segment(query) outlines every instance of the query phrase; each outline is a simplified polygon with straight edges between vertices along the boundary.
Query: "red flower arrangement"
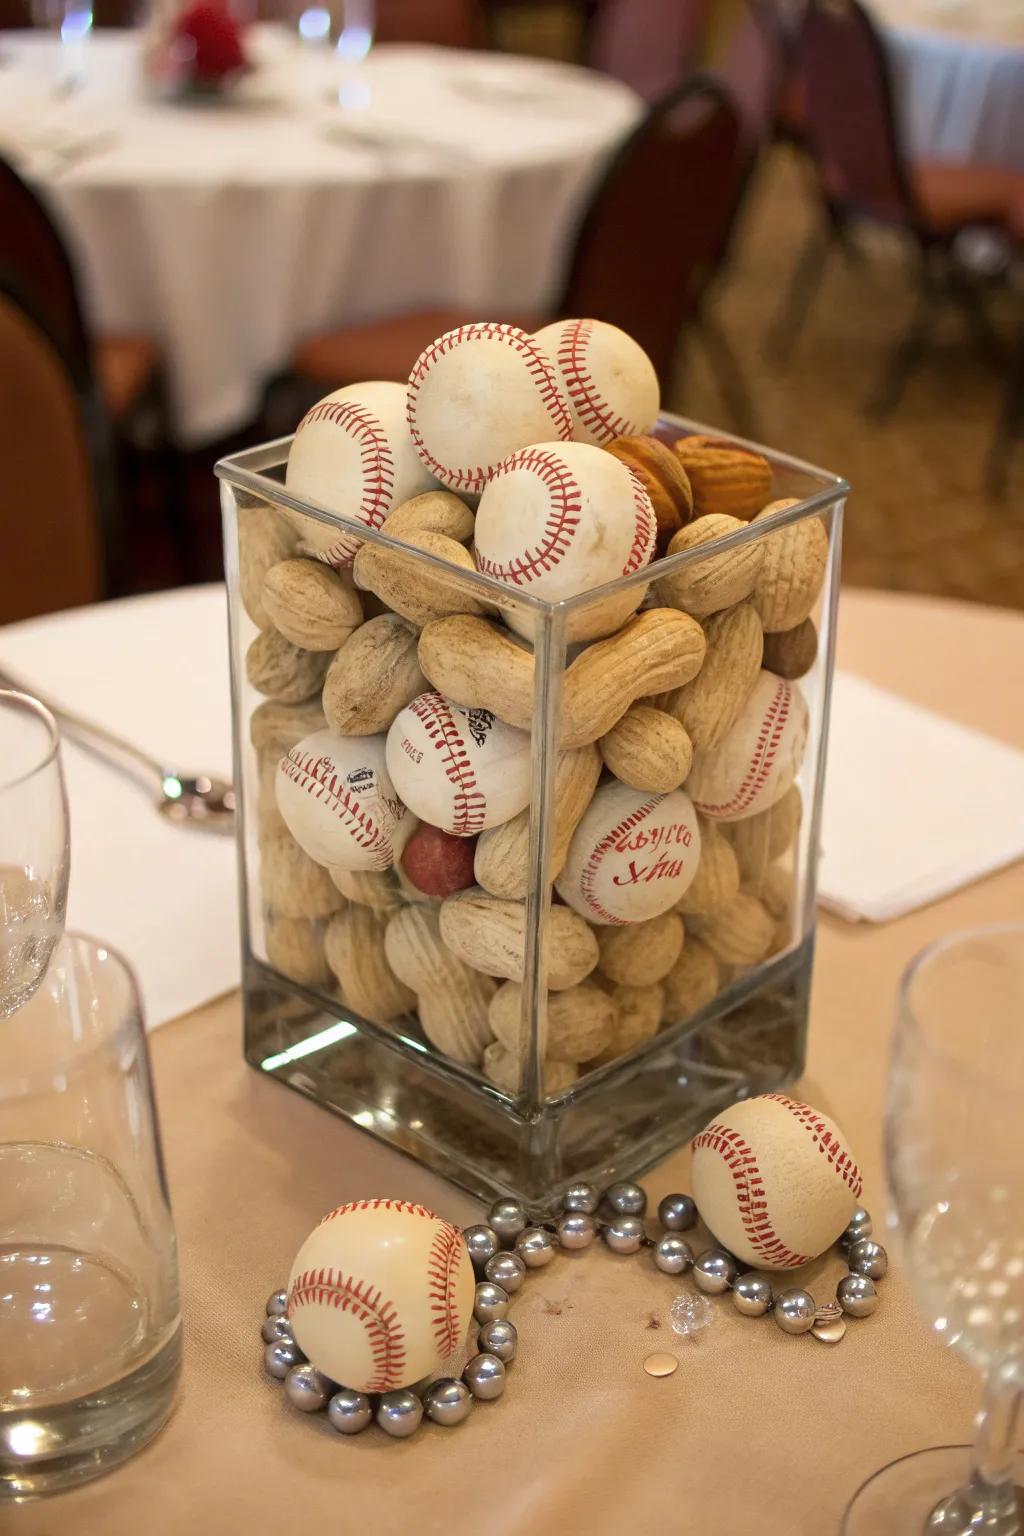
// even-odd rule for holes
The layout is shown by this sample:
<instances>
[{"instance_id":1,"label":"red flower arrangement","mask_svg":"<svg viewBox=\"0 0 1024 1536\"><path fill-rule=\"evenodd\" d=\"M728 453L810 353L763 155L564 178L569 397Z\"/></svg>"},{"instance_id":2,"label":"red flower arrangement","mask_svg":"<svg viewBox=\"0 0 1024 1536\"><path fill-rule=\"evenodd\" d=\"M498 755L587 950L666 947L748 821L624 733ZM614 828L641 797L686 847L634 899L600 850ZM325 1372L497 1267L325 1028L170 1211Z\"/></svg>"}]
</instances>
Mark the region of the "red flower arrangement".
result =
<instances>
[{"instance_id":1,"label":"red flower arrangement","mask_svg":"<svg viewBox=\"0 0 1024 1536\"><path fill-rule=\"evenodd\" d=\"M248 68L239 27L223 0L193 0L172 21L157 32L147 53L147 71L158 85L177 94L204 94L217 91Z\"/></svg>"}]
</instances>

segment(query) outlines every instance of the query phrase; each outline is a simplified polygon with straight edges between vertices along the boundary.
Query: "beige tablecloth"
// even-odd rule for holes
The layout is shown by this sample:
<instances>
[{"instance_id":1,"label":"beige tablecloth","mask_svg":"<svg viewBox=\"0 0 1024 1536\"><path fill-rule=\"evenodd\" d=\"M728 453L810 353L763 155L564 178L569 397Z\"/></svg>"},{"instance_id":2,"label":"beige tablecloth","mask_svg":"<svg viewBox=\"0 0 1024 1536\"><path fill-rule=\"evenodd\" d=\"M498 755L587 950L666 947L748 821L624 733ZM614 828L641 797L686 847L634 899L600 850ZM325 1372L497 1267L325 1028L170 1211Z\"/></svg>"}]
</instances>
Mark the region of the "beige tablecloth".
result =
<instances>
[{"instance_id":1,"label":"beige tablecloth","mask_svg":"<svg viewBox=\"0 0 1024 1536\"><path fill-rule=\"evenodd\" d=\"M668 1327L667 1306L686 1282L659 1275L648 1260L618 1258L601 1249L557 1260L529 1281L512 1306L522 1346L501 1402L478 1406L467 1423L451 1432L427 1425L409 1442L390 1442L375 1430L349 1441L293 1412L262 1369L258 1330L265 1295L282 1281L299 1241L325 1208L358 1195L402 1196L464 1221L479 1215L470 1198L242 1064L238 1000L232 997L164 1028L151 1040L181 1249L187 1346L184 1384L172 1422L152 1446L113 1476L51 1502L2 1513L4 1536L279 1536L295 1531L396 1536L589 1536L710 1531L726 1536L828 1536L856 1485L882 1463L924 1445L967 1438L978 1384L959 1357L944 1350L919 1318L897 1259L875 1316L852 1325L838 1348L783 1336L770 1320L748 1321L720 1302L715 1323L695 1340L677 1340ZM897 978L909 957L926 942L961 926L1022 916L1024 869L1018 866L885 928L851 927L823 918L815 974L809 1071L799 1091L845 1126L865 1173L865 1199L881 1227L885 1209L879 1123ZM1019 690L1024 669L1024 616L915 598L848 593L842 602L841 664L980 729L1024 746ZM644 1179L652 1200L688 1184L689 1155L682 1151ZM653 1381L640 1368L644 1356L656 1348L674 1349L682 1361L674 1377ZM822 1300L841 1267L833 1258L813 1267L807 1281Z\"/></svg>"}]
</instances>

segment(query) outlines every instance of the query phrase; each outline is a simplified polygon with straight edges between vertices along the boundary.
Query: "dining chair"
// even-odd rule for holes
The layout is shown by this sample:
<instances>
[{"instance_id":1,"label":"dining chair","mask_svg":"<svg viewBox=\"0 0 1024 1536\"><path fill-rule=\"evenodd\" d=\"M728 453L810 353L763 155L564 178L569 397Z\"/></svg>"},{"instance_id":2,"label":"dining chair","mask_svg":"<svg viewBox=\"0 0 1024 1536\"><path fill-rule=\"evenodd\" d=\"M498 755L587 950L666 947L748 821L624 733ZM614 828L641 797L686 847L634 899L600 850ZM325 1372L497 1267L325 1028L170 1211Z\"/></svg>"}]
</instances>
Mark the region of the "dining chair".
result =
<instances>
[{"instance_id":1,"label":"dining chair","mask_svg":"<svg viewBox=\"0 0 1024 1536\"><path fill-rule=\"evenodd\" d=\"M787 296L773 328L773 348L781 358L790 352L818 287L830 252L837 246L856 251L851 234L864 221L902 231L914 246L920 283L915 315L893 352L870 408L879 418L893 410L928 342L939 307L952 301L962 308L980 345L991 354L999 353L978 289L956 260L955 239L970 226L1005 227L1014 200L1022 196L1024 176L1000 167L912 161L901 151L892 87L882 42L866 9L856 0L811 0L798 38L798 56L805 94L807 140L814 159L824 219L811 234L795 266Z\"/></svg>"},{"instance_id":2,"label":"dining chair","mask_svg":"<svg viewBox=\"0 0 1024 1536\"><path fill-rule=\"evenodd\" d=\"M651 358L666 396L671 388L681 333L687 326L700 333L726 403L741 430L749 430L752 409L730 348L708 309L709 292L724 255L744 182L739 117L720 83L697 75L656 103L613 156L590 199L573 240L559 299L548 313L501 316L532 332L560 316L587 316L611 322L635 337ZM272 385L273 416L271 430L284 429L295 404L285 394L289 381L323 391L370 378L405 380L418 354L435 337L460 325L495 316L454 307L416 311L337 329L308 339L296 350L286 376Z\"/></svg>"},{"instance_id":3,"label":"dining chair","mask_svg":"<svg viewBox=\"0 0 1024 1536\"><path fill-rule=\"evenodd\" d=\"M375 41L387 43L418 43L463 48L479 48L484 45L486 33L484 8L480 0L376 0Z\"/></svg>"},{"instance_id":4,"label":"dining chair","mask_svg":"<svg viewBox=\"0 0 1024 1536\"><path fill-rule=\"evenodd\" d=\"M87 381L64 349L60 338L13 288L0 280L0 526L5 553L0 563L0 624L97 601L105 593L103 447L97 442L86 399Z\"/></svg>"},{"instance_id":5,"label":"dining chair","mask_svg":"<svg viewBox=\"0 0 1024 1536\"><path fill-rule=\"evenodd\" d=\"M715 0L598 0L586 24L584 47L586 64L625 83L648 103L656 103L688 76L698 63L707 21Z\"/></svg>"}]
</instances>

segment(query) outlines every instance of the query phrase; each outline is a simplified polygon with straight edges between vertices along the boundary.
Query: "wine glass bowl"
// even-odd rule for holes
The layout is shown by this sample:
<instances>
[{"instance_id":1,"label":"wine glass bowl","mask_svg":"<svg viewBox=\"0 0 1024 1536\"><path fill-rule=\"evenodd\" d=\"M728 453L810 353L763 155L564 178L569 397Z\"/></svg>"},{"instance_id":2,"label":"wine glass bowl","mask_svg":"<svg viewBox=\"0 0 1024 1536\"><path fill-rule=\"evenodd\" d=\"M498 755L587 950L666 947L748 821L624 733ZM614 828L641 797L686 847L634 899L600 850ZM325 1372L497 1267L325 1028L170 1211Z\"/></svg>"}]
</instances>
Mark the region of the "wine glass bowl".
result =
<instances>
[{"instance_id":1,"label":"wine glass bowl","mask_svg":"<svg viewBox=\"0 0 1024 1536\"><path fill-rule=\"evenodd\" d=\"M0 1020L10 1015L32 995L42 979L54 947L64 928L69 870L68 818L57 725L48 710L27 695L0 689Z\"/></svg>"}]
</instances>

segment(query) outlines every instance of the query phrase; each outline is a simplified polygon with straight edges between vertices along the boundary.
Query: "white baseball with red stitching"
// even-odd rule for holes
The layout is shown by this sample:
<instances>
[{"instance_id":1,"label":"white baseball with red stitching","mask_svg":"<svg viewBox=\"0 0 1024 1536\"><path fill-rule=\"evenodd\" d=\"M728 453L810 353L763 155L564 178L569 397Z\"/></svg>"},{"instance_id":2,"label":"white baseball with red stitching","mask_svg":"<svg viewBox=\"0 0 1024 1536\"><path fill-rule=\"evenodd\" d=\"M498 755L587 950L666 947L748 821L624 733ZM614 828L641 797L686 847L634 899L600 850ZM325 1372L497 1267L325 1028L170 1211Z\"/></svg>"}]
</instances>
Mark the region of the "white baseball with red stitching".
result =
<instances>
[{"instance_id":1,"label":"white baseball with red stitching","mask_svg":"<svg viewBox=\"0 0 1024 1536\"><path fill-rule=\"evenodd\" d=\"M472 837L517 815L529 803L531 780L531 739L529 734L505 724L487 710L462 708L435 691L421 695L397 715L387 735L386 767L401 799L418 818L455 836Z\"/></svg>"},{"instance_id":2,"label":"white baseball with red stitching","mask_svg":"<svg viewBox=\"0 0 1024 1536\"><path fill-rule=\"evenodd\" d=\"M794 683L763 670L748 700L728 733L716 747L697 753L686 786L699 813L712 819L729 822L741 820L771 808L786 794L800 770L808 740L808 709L802 695Z\"/></svg>"},{"instance_id":3,"label":"white baseball with red stitching","mask_svg":"<svg viewBox=\"0 0 1024 1536\"><path fill-rule=\"evenodd\" d=\"M823 1253L846 1229L862 1189L861 1174L843 1133L829 1117L780 1093L742 1101L721 1112L693 1141L692 1189L701 1217L716 1239L743 1263L769 1270L796 1268Z\"/></svg>"},{"instance_id":4,"label":"white baseball with red stitching","mask_svg":"<svg viewBox=\"0 0 1024 1536\"><path fill-rule=\"evenodd\" d=\"M574 420L573 438L580 442L603 445L621 437L649 434L658 419L660 400L659 384L653 364L638 343L621 329L600 320L582 318L557 321L537 332L536 339L555 360L571 403Z\"/></svg>"},{"instance_id":5,"label":"white baseball with red stitching","mask_svg":"<svg viewBox=\"0 0 1024 1536\"><path fill-rule=\"evenodd\" d=\"M277 805L295 840L316 863L349 871L384 871L393 865L411 825L387 771L384 736L346 737L324 729L300 740L279 763L275 785Z\"/></svg>"},{"instance_id":6,"label":"white baseball with red stitching","mask_svg":"<svg viewBox=\"0 0 1024 1536\"><path fill-rule=\"evenodd\" d=\"M285 481L288 491L377 529L396 506L438 484L415 451L405 416L406 390L400 383L366 382L337 390L312 407L300 423L290 449ZM351 565L361 540L303 514L288 512L305 543L326 562L340 569Z\"/></svg>"},{"instance_id":7,"label":"white baseball with red stitching","mask_svg":"<svg viewBox=\"0 0 1024 1536\"><path fill-rule=\"evenodd\" d=\"M407 419L412 439L424 465L442 484L461 495L480 494L490 474L512 453L534 441L571 438L573 423L569 402L554 362L531 336L511 325L485 322L457 327L430 344L415 363L408 382Z\"/></svg>"},{"instance_id":8,"label":"white baseball with red stitching","mask_svg":"<svg viewBox=\"0 0 1024 1536\"><path fill-rule=\"evenodd\" d=\"M512 454L490 478L479 503L475 532L475 555L478 569L514 589L552 602L568 598L628 575L648 565L655 551L656 519L647 493L627 465L596 447L575 443L537 443ZM604 600L571 616L566 630L570 640L591 640L619 628L641 603L647 587L640 583L610 601ZM533 616L528 610L508 610L504 622L527 638L533 637Z\"/></svg>"},{"instance_id":9,"label":"white baseball with red stitching","mask_svg":"<svg viewBox=\"0 0 1024 1536\"><path fill-rule=\"evenodd\" d=\"M569 905L595 925L621 925L642 922L666 912L678 901L694 878L700 858L700 832L696 814L688 796L678 789L663 795L644 793L616 781L600 786L575 831L556 890Z\"/></svg>"},{"instance_id":10,"label":"white baseball with red stitching","mask_svg":"<svg viewBox=\"0 0 1024 1536\"><path fill-rule=\"evenodd\" d=\"M298 1250L289 1279L287 1313L297 1344L315 1366L334 1382L361 1392L385 1392L406 1387L428 1375L458 1350L468 1333L476 1289L471 1261L460 1230L421 1205L386 1198L346 1203L324 1217Z\"/></svg>"}]
</instances>

